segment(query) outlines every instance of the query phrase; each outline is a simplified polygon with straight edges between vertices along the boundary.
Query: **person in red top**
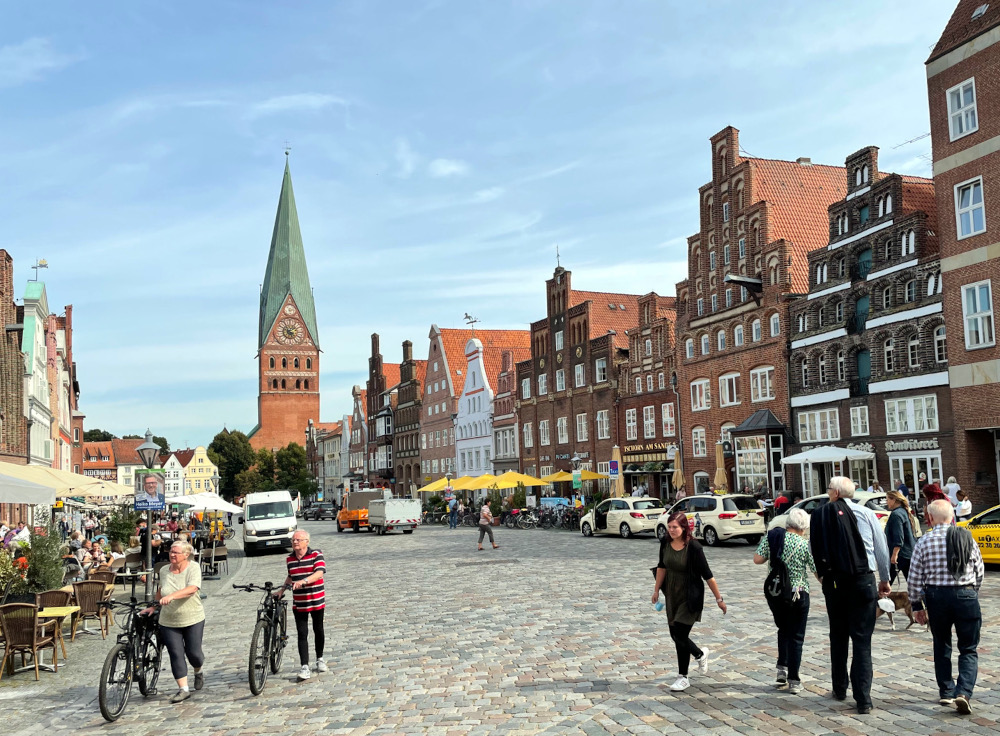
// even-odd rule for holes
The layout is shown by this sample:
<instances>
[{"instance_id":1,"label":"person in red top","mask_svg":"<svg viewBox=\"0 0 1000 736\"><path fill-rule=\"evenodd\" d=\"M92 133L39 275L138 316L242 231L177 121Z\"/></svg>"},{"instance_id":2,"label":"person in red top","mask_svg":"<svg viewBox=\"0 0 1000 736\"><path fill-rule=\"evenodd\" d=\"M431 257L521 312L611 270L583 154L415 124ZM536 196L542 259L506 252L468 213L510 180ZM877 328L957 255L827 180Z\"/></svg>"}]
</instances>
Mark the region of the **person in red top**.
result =
<instances>
[{"instance_id":1,"label":"person in red top","mask_svg":"<svg viewBox=\"0 0 1000 736\"><path fill-rule=\"evenodd\" d=\"M785 509L790 503L788 497L783 493L775 499L773 506L775 516L784 513Z\"/></svg>"},{"instance_id":2,"label":"person in red top","mask_svg":"<svg viewBox=\"0 0 1000 736\"><path fill-rule=\"evenodd\" d=\"M275 595L280 596L290 587L293 592L293 614L295 620L301 669L298 678L301 682L310 678L308 636L309 621L311 617L315 643L317 672L326 672L328 668L323 655L325 643L323 624L325 605L324 573L326 569L323 553L319 550L309 548L310 534L303 530L298 530L292 536L292 553L286 560L288 575L282 587L275 591Z\"/></svg>"}]
</instances>

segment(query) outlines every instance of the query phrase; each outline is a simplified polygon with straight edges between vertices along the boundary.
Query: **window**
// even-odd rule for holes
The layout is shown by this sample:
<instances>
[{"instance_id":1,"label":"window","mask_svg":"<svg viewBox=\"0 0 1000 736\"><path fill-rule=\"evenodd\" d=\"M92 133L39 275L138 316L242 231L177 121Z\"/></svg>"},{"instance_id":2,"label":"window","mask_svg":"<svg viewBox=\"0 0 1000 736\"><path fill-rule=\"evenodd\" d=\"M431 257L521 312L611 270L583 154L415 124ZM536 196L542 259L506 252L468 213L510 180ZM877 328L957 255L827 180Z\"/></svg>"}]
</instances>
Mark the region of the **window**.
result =
<instances>
[{"instance_id":1,"label":"window","mask_svg":"<svg viewBox=\"0 0 1000 736\"><path fill-rule=\"evenodd\" d=\"M426 434L427 433L422 433L421 436L421 449L427 449Z\"/></svg>"},{"instance_id":2,"label":"window","mask_svg":"<svg viewBox=\"0 0 1000 736\"><path fill-rule=\"evenodd\" d=\"M559 330L554 333L554 338L555 350L563 350L563 331Z\"/></svg>"},{"instance_id":3,"label":"window","mask_svg":"<svg viewBox=\"0 0 1000 736\"><path fill-rule=\"evenodd\" d=\"M761 321L758 319L753 321L752 326L752 337L754 342L759 342L762 338L762 330Z\"/></svg>"},{"instance_id":4,"label":"window","mask_svg":"<svg viewBox=\"0 0 1000 736\"><path fill-rule=\"evenodd\" d=\"M944 324L943 325L934 330L934 336L935 356L936 362L941 363L947 362L946 333Z\"/></svg>"},{"instance_id":5,"label":"window","mask_svg":"<svg viewBox=\"0 0 1000 736\"><path fill-rule=\"evenodd\" d=\"M891 307L892 297L892 287L888 286L883 290L882 299L882 304L883 308L887 309Z\"/></svg>"},{"instance_id":6,"label":"window","mask_svg":"<svg viewBox=\"0 0 1000 736\"><path fill-rule=\"evenodd\" d=\"M860 406L858 407L851 407L851 432L852 436L864 436L869 435L868 406Z\"/></svg>"},{"instance_id":7,"label":"window","mask_svg":"<svg viewBox=\"0 0 1000 736\"><path fill-rule=\"evenodd\" d=\"M726 333L724 330L720 330L717 334L717 338L718 350L722 351L726 349Z\"/></svg>"},{"instance_id":8,"label":"window","mask_svg":"<svg viewBox=\"0 0 1000 736\"><path fill-rule=\"evenodd\" d=\"M685 350L686 358L690 359L694 357L694 343L693 339L689 338L685 342Z\"/></svg>"},{"instance_id":9,"label":"window","mask_svg":"<svg viewBox=\"0 0 1000 736\"><path fill-rule=\"evenodd\" d=\"M665 376L663 372L659 372L658 375L658 389L662 390L665 389Z\"/></svg>"},{"instance_id":10,"label":"window","mask_svg":"<svg viewBox=\"0 0 1000 736\"><path fill-rule=\"evenodd\" d=\"M843 351L838 351L837 356L837 380L841 382L846 381L846 370L845 355Z\"/></svg>"},{"instance_id":11,"label":"window","mask_svg":"<svg viewBox=\"0 0 1000 736\"><path fill-rule=\"evenodd\" d=\"M868 205L864 205L858 209L858 215L859 223L862 225L866 224L870 218L870 211Z\"/></svg>"},{"instance_id":12,"label":"window","mask_svg":"<svg viewBox=\"0 0 1000 736\"><path fill-rule=\"evenodd\" d=\"M991 282L987 280L982 282L963 286L963 312L965 324L965 343L967 349L976 349L995 345L992 308Z\"/></svg>"},{"instance_id":13,"label":"window","mask_svg":"<svg viewBox=\"0 0 1000 736\"><path fill-rule=\"evenodd\" d=\"M269 360L269 368L274 369L275 367L275 362L274 357L270 357Z\"/></svg>"},{"instance_id":14,"label":"window","mask_svg":"<svg viewBox=\"0 0 1000 736\"><path fill-rule=\"evenodd\" d=\"M522 442L524 448L533 448L533 442L532 427L531 423L525 423L523 426L523 444Z\"/></svg>"},{"instance_id":15,"label":"window","mask_svg":"<svg viewBox=\"0 0 1000 736\"><path fill-rule=\"evenodd\" d=\"M704 299L699 297L697 300L697 315L701 317L704 313Z\"/></svg>"},{"instance_id":16,"label":"window","mask_svg":"<svg viewBox=\"0 0 1000 736\"><path fill-rule=\"evenodd\" d=\"M915 254L915 234L913 230L909 230L901 235L901 255L904 256Z\"/></svg>"},{"instance_id":17,"label":"window","mask_svg":"<svg viewBox=\"0 0 1000 736\"><path fill-rule=\"evenodd\" d=\"M652 339L646 339L644 344L645 352L646 357L652 355Z\"/></svg>"},{"instance_id":18,"label":"window","mask_svg":"<svg viewBox=\"0 0 1000 736\"><path fill-rule=\"evenodd\" d=\"M894 370L894 342L893 338L889 338L883 343L884 365L885 372L890 373Z\"/></svg>"},{"instance_id":19,"label":"window","mask_svg":"<svg viewBox=\"0 0 1000 736\"><path fill-rule=\"evenodd\" d=\"M642 388L642 376L635 376L635 394L641 394L643 389Z\"/></svg>"},{"instance_id":20,"label":"window","mask_svg":"<svg viewBox=\"0 0 1000 736\"><path fill-rule=\"evenodd\" d=\"M729 222L729 203L724 201L722 205L723 211L723 222Z\"/></svg>"},{"instance_id":21,"label":"window","mask_svg":"<svg viewBox=\"0 0 1000 736\"><path fill-rule=\"evenodd\" d=\"M750 373L751 387L751 398L752 402L757 402L775 399L774 390L774 366L764 366L752 370Z\"/></svg>"},{"instance_id":22,"label":"window","mask_svg":"<svg viewBox=\"0 0 1000 736\"><path fill-rule=\"evenodd\" d=\"M780 334L780 318L778 314L773 314L770 318L770 336L775 337Z\"/></svg>"},{"instance_id":23,"label":"window","mask_svg":"<svg viewBox=\"0 0 1000 736\"><path fill-rule=\"evenodd\" d=\"M746 256L745 238L740 238L738 241L738 257L743 260Z\"/></svg>"},{"instance_id":24,"label":"window","mask_svg":"<svg viewBox=\"0 0 1000 736\"><path fill-rule=\"evenodd\" d=\"M887 194L885 198L885 214L888 214L892 212L892 198L891 194Z\"/></svg>"},{"instance_id":25,"label":"window","mask_svg":"<svg viewBox=\"0 0 1000 736\"><path fill-rule=\"evenodd\" d=\"M974 79L970 79L952 88L947 91L950 137L952 141L976 131L978 127L977 109Z\"/></svg>"},{"instance_id":26,"label":"window","mask_svg":"<svg viewBox=\"0 0 1000 736\"><path fill-rule=\"evenodd\" d=\"M665 436L674 436L676 431L675 424L674 406L672 403L669 403L661 405L662 433Z\"/></svg>"},{"instance_id":27,"label":"window","mask_svg":"<svg viewBox=\"0 0 1000 736\"><path fill-rule=\"evenodd\" d=\"M582 364L576 364L574 367L574 387L581 387L585 385L585 366Z\"/></svg>"},{"instance_id":28,"label":"window","mask_svg":"<svg viewBox=\"0 0 1000 736\"><path fill-rule=\"evenodd\" d=\"M610 439L610 431L609 410L599 410L596 415L596 423L597 439Z\"/></svg>"},{"instance_id":29,"label":"window","mask_svg":"<svg viewBox=\"0 0 1000 736\"><path fill-rule=\"evenodd\" d=\"M981 177L955 186L956 220L957 224L958 238L965 238L985 231L985 214L983 200L982 181Z\"/></svg>"},{"instance_id":30,"label":"window","mask_svg":"<svg viewBox=\"0 0 1000 736\"><path fill-rule=\"evenodd\" d=\"M905 290L905 302L913 302L916 300L917 284L916 280L911 280L906 283Z\"/></svg>"},{"instance_id":31,"label":"window","mask_svg":"<svg viewBox=\"0 0 1000 736\"><path fill-rule=\"evenodd\" d=\"M555 373L556 383L556 391L564 391L566 387L565 384L565 373L564 369L557 369Z\"/></svg>"},{"instance_id":32,"label":"window","mask_svg":"<svg viewBox=\"0 0 1000 736\"><path fill-rule=\"evenodd\" d=\"M825 310L822 306L818 309L817 316L817 327L824 327L825 317Z\"/></svg>"},{"instance_id":33,"label":"window","mask_svg":"<svg viewBox=\"0 0 1000 736\"><path fill-rule=\"evenodd\" d=\"M826 280L826 266L823 264L817 264L816 269L816 284L823 284Z\"/></svg>"},{"instance_id":34,"label":"window","mask_svg":"<svg viewBox=\"0 0 1000 736\"><path fill-rule=\"evenodd\" d=\"M708 335L702 335L701 340L701 354L705 355L709 354L710 348L710 343Z\"/></svg>"},{"instance_id":35,"label":"window","mask_svg":"<svg viewBox=\"0 0 1000 736\"><path fill-rule=\"evenodd\" d=\"M539 431L538 432L540 446L550 446L550 439L549 420L540 420L538 424Z\"/></svg>"},{"instance_id":36,"label":"window","mask_svg":"<svg viewBox=\"0 0 1000 736\"><path fill-rule=\"evenodd\" d=\"M692 382L690 386L692 411L700 411L709 409L711 405L710 396L710 383L708 379L701 379Z\"/></svg>"},{"instance_id":37,"label":"window","mask_svg":"<svg viewBox=\"0 0 1000 736\"><path fill-rule=\"evenodd\" d=\"M655 426L655 406L644 406L643 410L644 438L649 439L656 437Z\"/></svg>"},{"instance_id":38,"label":"window","mask_svg":"<svg viewBox=\"0 0 1000 736\"><path fill-rule=\"evenodd\" d=\"M904 434L912 432L938 431L938 422L936 400L936 395L926 395L901 399L891 399L885 401L886 424L886 434Z\"/></svg>"},{"instance_id":39,"label":"window","mask_svg":"<svg viewBox=\"0 0 1000 736\"><path fill-rule=\"evenodd\" d=\"M839 426L839 417L837 408L824 410L803 412L798 412L799 443L826 441L835 441L840 439Z\"/></svg>"},{"instance_id":40,"label":"window","mask_svg":"<svg viewBox=\"0 0 1000 736\"><path fill-rule=\"evenodd\" d=\"M741 303L746 301L748 294L746 287L741 286L740 289L740 299Z\"/></svg>"},{"instance_id":41,"label":"window","mask_svg":"<svg viewBox=\"0 0 1000 736\"><path fill-rule=\"evenodd\" d=\"M714 250L709 252L710 266L710 270L715 271L717 264L716 253Z\"/></svg>"},{"instance_id":42,"label":"window","mask_svg":"<svg viewBox=\"0 0 1000 736\"><path fill-rule=\"evenodd\" d=\"M838 323L842 322L844 318L844 311L843 302L837 302L835 309L835 321Z\"/></svg>"},{"instance_id":43,"label":"window","mask_svg":"<svg viewBox=\"0 0 1000 736\"><path fill-rule=\"evenodd\" d=\"M719 402L720 406L728 406L735 405L740 403L740 373L728 373L720 376L719 381L720 392L719 395Z\"/></svg>"},{"instance_id":44,"label":"window","mask_svg":"<svg viewBox=\"0 0 1000 736\"><path fill-rule=\"evenodd\" d=\"M692 455L695 457L707 457L706 434L705 429L702 427L696 427L692 429Z\"/></svg>"},{"instance_id":45,"label":"window","mask_svg":"<svg viewBox=\"0 0 1000 736\"><path fill-rule=\"evenodd\" d=\"M804 359L801 364L801 384L803 388L808 388L809 386L810 375L808 361Z\"/></svg>"},{"instance_id":46,"label":"window","mask_svg":"<svg viewBox=\"0 0 1000 736\"><path fill-rule=\"evenodd\" d=\"M542 373L537 378L537 388L538 386L537 395L543 395L547 394L547 374Z\"/></svg>"},{"instance_id":47,"label":"window","mask_svg":"<svg viewBox=\"0 0 1000 736\"><path fill-rule=\"evenodd\" d=\"M588 440L588 432L587 413L581 413L576 415L576 438L577 442L583 442Z\"/></svg>"},{"instance_id":48,"label":"window","mask_svg":"<svg viewBox=\"0 0 1000 736\"><path fill-rule=\"evenodd\" d=\"M600 358L595 361L595 379L596 383L602 383L607 381L607 358Z\"/></svg>"},{"instance_id":49,"label":"window","mask_svg":"<svg viewBox=\"0 0 1000 736\"><path fill-rule=\"evenodd\" d=\"M727 243L723 248L723 257L724 265L730 265L730 247Z\"/></svg>"},{"instance_id":50,"label":"window","mask_svg":"<svg viewBox=\"0 0 1000 736\"><path fill-rule=\"evenodd\" d=\"M919 368L919 338L915 334L910 337L907 346L908 364L911 369Z\"/></svg>"},{"instance_id":51,"label":"window","mask_svg":"<svg viewBox=\"0 0 1000 736\"><path fill-rule=\"evenodd\" d=\"M711 294L711 310L714 314L718 309L718 298L717 294Z\"/></svg>"},{"instance_id":52,"label":"window","mask_svg":"<svg viewBox=\"0 0 1000 736\"><path fill-rule=\"evenodd\" d=\"M725 304L727 308L732 307L732 289L725 289Z\"/></svg>"},{"instance_id":53,"label":"window","mask_svg":"<svg viewBox=\"0 0 1000 736\"><path fill-rule=\"evenodd\" d=\"M626 440L637 440L638 436L637 431L637 409L628 409L626 412Z\"/></svg>"},{"instance_id":54,"label":"window","mask_svg":"<svg viewBox=\"0 0 1000 736\"><path fill-rule=\"evenodd\" d=\"M827 366L826 359L825 355L821 355L818 362L818 366L819 382L821 385L826 384L827 380Z\"/></svg>"},{"instance_id":55,"label":"window","mask_svg":"<svg viewBox=\"0 0 1000 736\"><path fill-rule=\"evenodd\" d=\"M649 392L653 391L653 378L652 374L647 374L646 379L646 390Z\"/></svg>"}]
</instances>

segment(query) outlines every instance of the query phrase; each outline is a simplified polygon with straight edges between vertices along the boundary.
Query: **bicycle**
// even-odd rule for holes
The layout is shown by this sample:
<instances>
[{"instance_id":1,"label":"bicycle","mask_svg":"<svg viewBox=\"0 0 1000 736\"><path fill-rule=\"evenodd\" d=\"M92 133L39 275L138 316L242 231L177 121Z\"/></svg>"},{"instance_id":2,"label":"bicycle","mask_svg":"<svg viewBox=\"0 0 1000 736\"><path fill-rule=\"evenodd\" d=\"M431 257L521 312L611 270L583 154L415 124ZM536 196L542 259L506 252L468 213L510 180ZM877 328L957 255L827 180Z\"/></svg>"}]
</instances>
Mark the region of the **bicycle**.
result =
<instances>
[{"instance_id":1,"label":"bicycle","mask_svg":"<svg viewBox=\"0 0 1000 736\"><path fill-rule=\"evenodd\" d=\"M116 644L107 655L102 669L98 697L101 714L109 723L117 720L125 710L129 699L133 680L138 682L140 693L145 697L155 694L161 663L162 650L157 631L159 603L155 602L138 603L133 596L128 604L105 600L100 605L110 609L127 607L128 611L118 622L124 633L118 635ZM157 610L150 614L142 615L138 609L154 606Z\"/></svg>"},{"instance_id":2,"label":"bicycle","mask_svg":"<svg viewBox=\"0 0 1000 736\"><path fill-rule=\"evenodd\" d=\"M287 644L287 601L281 596L273 595L274 587L269 580L263 587L252 584L244 585L233 584L233 588L248 592L263 591L264 595L258 607L257 618L251 641L248 666L248 679L251 692L257 696L263 691L269 672L276 675L280 670L284 649Z\"/></svg>"}]
</instances>

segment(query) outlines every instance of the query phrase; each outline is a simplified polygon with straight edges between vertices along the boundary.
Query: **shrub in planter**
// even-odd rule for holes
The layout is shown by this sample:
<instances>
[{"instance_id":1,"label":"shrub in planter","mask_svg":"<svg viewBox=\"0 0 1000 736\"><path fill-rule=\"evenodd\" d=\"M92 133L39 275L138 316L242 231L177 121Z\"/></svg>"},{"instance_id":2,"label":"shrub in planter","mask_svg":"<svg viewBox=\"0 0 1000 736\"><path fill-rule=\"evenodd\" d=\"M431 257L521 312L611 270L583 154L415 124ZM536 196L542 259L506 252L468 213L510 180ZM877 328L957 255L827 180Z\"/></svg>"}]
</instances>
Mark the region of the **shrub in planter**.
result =
<instances>
[{"instance_id":1,"label":"shrub in planter","mask_svg":"<svg viewBox=\"0 0 1000 736\"><path fill-rule=\"evenodd\" d=\"M61 587L63 582L64 570L60 550L61 542L60 537L53 524L39 533L33 530L30 535L30 546L26 552L26 567L25 584L28 592L40 592Z\"/></svg>"},{"instance_id":2,"label":"shrub in planter","mask_svg":"<svg viewBox=\"0 0 1000 736\"><path fill-rule=\"evenodd\" d=\"M135 511L131 505L123 504L114 509L109 516L105 525L104 530L108 537L109 541L118 541L124 546L128 546L128 540L134 534L142 516L142 512Z\"/></svg>"},{"instance_id":3,"label":"shrub in planter","mask_svg":"<svg viewBox=\"0 0 1000 736\"><path fill-rule=\"evenodd\" d=\"M16 550L14 558L9 554L0 551L0 591L6 588L9 582L14 581L10 591L10 595L16 595L25 593L28 590L25 582L25 569L27 562L25 558L23 565L15 562L15 557L20 560L24 559L20 552Z\"/></svg>"}]
</instances>

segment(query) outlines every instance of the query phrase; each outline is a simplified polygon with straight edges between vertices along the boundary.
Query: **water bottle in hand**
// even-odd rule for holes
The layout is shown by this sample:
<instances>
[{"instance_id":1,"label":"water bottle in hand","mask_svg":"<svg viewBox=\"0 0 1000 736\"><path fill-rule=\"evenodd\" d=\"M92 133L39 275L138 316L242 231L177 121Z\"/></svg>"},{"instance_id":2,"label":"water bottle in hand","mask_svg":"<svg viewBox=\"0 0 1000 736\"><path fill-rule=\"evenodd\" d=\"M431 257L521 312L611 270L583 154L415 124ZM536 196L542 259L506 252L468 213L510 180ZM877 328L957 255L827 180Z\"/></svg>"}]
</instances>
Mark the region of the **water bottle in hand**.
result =
<instances>
[{"instance_id":1,"label":"water bottle in hand","mask_svg":"<svg viewBox=\"0 0 1000 736\"><path fill-rule=\"evenodd\" d=\"M654 605L655 611L660 612L664 611L665 605L662 595L660 597Z\"/></svg>"}]
</instances>

